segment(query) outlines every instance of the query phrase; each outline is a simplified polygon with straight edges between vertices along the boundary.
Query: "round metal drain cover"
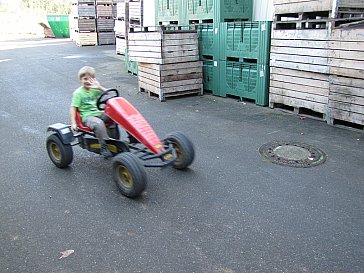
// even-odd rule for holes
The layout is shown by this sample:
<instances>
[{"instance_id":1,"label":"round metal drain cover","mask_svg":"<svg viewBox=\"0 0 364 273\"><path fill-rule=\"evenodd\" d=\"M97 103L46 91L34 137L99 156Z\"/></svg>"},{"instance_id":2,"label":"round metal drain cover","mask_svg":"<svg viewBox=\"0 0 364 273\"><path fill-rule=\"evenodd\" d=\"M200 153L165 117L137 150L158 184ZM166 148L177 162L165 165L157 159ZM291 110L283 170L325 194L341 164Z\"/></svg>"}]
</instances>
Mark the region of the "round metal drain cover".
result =
<instances>
[{"instance_id":1,"label":"round metal drain cover","mask_svg":"<svg viewBox=\"0 0 364 273\"><path fill-rule=\"evenodd\" d=\"M276 141L265 144L260 147L259 151L262 156L272 162L277 164L294 167L301 167L301 168L317 166L325 162L327 156L319 149L307 144L295 142L280 142Z\"/></svg>"}]
</instances>

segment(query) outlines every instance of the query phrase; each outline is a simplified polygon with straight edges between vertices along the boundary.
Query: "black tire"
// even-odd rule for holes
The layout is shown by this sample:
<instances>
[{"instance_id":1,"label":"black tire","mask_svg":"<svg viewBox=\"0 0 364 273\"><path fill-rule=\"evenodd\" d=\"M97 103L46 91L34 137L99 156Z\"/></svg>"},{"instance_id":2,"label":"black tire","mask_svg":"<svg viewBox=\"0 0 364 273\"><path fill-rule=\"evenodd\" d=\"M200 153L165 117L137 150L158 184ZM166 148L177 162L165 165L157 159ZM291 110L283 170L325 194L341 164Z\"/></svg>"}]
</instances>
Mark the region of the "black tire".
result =
<instances>
[{"instance_id":1,"label":"black tire","mask_svg":"<svg viewBox=\"0 0 364 273\"><path fill-rule=\"evenodd\" d=\"M173 146L176 151L177 157L176 161L171 165L175 168L181 170L185 169L192 164L193 160L194 160L195 154L193 143L189 140L189 138L182 133L180 132L175 132L168 134L166 138L166 141L172 143Z\"/></svg>"},{"instance_id":2,"label":"black tire","mask_svg":"<svg viewBox=\"0 0 364 273\"><path fill-rule=\"evenodd\" d=\"M58 134L53 134L49 136L48 136L46 144L48 154L52 162L59 168L66 168L73 160L73 150L71 145L67 144L63 144L63 143L57 135Z\"/></svg>"},{"instance_id":3,"label":"black tire","mask_svg":"<svg viewBox=\"0 0 364 273\"><path fill-rule=\"evenodd\" d=\"M113 162L113 174L114 180L118 188L122 194L128 197L133 198L140 196L145 189L147 184L147 175L144 167L140 159L135 155L129 152L124 152L114 157Z\"/></svg>"}]
</instances>

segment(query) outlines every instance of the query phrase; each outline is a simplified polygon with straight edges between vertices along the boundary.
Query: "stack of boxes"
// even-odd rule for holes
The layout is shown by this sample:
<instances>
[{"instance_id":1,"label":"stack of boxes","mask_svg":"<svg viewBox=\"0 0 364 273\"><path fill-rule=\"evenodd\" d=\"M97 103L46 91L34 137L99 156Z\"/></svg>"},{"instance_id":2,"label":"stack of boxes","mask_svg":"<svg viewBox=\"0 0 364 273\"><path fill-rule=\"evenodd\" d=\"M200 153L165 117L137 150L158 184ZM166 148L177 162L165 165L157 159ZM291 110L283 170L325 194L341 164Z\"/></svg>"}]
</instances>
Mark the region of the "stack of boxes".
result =
<instances>
[{"instance_id":1,"label":"stack of boxes","mask_svg":"<svg viewBox=\"0 0 364 273\"><path fill-rule=\"evenodd\" d=\"M114 28L116 41L116 53L119 54L124 55L127 48L127 38L129 26L129 19L128 12L129 14L128 2L124 0L120 0L116 5L116 9L115 26Z\"/></svg>"},{"instance_id":2,"label":"stack of boxes","mask_svg":"<svg viewBox=\"0 0 364 273\"><path fill-rule=\"evenodd\" d=\"M71 27L71 36L78 46L115 44L114 23L113 7L115 6L114 1L118 0L75 0L72 4L72 18L70 23Z\"/></svg>"},{"instance_id":3,"label":"stack of boxes","mask_svg":"<svg viewBox=\"0 0 364 273\"><path fill-rule=\"evenodd\" d=\"M72 16L70 24L71 24L71 36L75 41L78 46L91 45L97 45L96 19L95 0L77 0L72 3Z\"/></svg>"},{"instance_id":4,"label":"stack of boxes","mask_svg":"<svg viewBox=\"0 0 364 273\"><path fill-rule=\"evenodd\" d=\"M98 44L101 45L106 45L115 44L114 22L113 11L113 4L112 0L96 0L96 10L97 22Z\"/></svg>"},{"instance_id":5,"label":"stack of boxes","mask_svg":"<svg viewBox=\"0 0 364 273\"><path fill-rule=\"evenodd\" d=\"M138 62L138 79L140 91L144 91L151 95L153 94L159 97L160 101L164 101L167 97L178 96L189 94L203 94L202 75L202 62L199 60L197 32L192 30L181 30L180 28L174 29L161 27L149 32L148 28L144 28L139 31L131 31L129 34L129 57L131 61Z\"/></svg>"},{"instance_id":6,"label":"stack of boxes","mask_svg":"<svg viewBox=\"0 0 364 273\"><path fill-rule=\"evenodd\" d=\"M286 108L300 114L307 114L315 116L332 124L341 120L358 124L364 125L363 116L363 100L364 94L358 90L363 87L363 70L364 64L363 59L364 45L362 36L363 28L356 25L356 21L362 20L364 16L364 0L340 0L336 1L328 0L321 1L315 0L298 0L294 2L287 0L275 0L275 18L273 25L271 48L271 71L269 103L271 108L278 107Z\"/></svg>"}]
</instances>

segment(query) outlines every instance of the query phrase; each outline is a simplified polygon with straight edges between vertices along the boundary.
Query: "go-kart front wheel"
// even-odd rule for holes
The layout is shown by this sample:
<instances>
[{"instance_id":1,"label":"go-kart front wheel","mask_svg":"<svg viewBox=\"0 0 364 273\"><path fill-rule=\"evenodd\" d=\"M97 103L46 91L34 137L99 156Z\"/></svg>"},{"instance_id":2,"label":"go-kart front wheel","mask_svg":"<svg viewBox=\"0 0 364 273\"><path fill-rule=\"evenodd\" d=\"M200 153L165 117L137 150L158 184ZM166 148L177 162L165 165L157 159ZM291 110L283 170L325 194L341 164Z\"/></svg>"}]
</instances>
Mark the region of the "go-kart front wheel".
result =
<instances>
[{"instance_id":1,"label":"go-kart front wheel","mask_svg":"<svg viewBox=\"0 0 364 273\"><path fill-rule=\"evenodd\" d=\"M72 146L68 144L64 144L56 134L51 134L53 135L48 136L46 144L48 154L52 162L59 168L64 168L68 166L72 162L73 158L73 153Z\"/></svg>"},{"instance_id":2,"label":"go-kart front wheel","mask_svg":"<svg viewBox=\"0 0 364 273\"><path fill-rule=\"evenodd\" d=\"M173 146L176 152L177 158L173 163L172 165L174 168L182 170L187 168L188 166L192 164L195 155L193 143L189 140L189 138L180 132L175 132L168 134L165 140L168 143L172 143Z\"/></svg>"},{"instance_id":3,"label":"go-kart front wheel","mask_svg":"<svg viewBox=\"0 0 364 273\"><path fill-rule=\"evenodd\" d=\"M142 163L139 158L135 155L129 152L124 152L114 157L113 162L113 174L114 180L118 188L122 194L128 197L133 198L139 196L145 190L147 183L147 175L144 167Z\"/></svg>"}]
</instances>

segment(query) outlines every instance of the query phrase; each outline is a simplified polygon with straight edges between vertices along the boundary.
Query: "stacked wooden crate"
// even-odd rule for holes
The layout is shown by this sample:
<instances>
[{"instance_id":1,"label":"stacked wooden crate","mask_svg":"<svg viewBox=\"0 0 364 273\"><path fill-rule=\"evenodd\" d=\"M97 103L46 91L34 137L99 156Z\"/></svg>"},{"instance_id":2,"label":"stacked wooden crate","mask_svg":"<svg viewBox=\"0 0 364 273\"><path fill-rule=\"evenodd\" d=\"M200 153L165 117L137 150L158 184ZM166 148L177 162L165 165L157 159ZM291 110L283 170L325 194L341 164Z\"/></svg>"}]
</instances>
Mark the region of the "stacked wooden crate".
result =
<instances>
[{"instance_id":1,"label":"stacked wooden crate","mask_svg":"<svg viewBox=\"0 0 364 273\"><path fill-rule=\"evenodd\" d=\"M355 25L333 30L329 44L330 87L329 90L328 121L330 125L340 124L354 127L363 128L364 124L364 23Z\"/></svg>"},{"instance_id":2,"label":"stacked wooden crate","mask_svg":"<svg viewBox=\"0 0 364 273\"><path fill-rule=\"evenodd\" d=\"M72 11L71 30L75 33L72 33L72 37L75 41L78 46L93 45L97 45L96 20L95 0L77 0L72 2Z\"/></svg>"},{"instance_id":3,"label":"stacked wooden crate","mask_svg":"<svg viewBox=\"0 0 364 273\"><path fill-rule=\"evenodd\" d=\"M97 25L98 41L98 45L104 45L115 44L114 22L113 15L113 4L112 0L96 0L96 5Z\"/></svg>"},{"instance_id":4,"label":"stacked wooden crate","mask_svg":"<svg viewBox=\"0 0 364 273\"><path fill-rule=\"evenodd\" d=\"M124 0L119 2L116 5L117 9L116 10L115 25L114 27L116 43L116 53L119 54L124 55L127 48L127 41L129 25L129 15L128 17L129 11L129 6L127 1Z\"/></svg>"},{"instance_id":5,"label":"stacked wooden crate","mask_svg":"<svg viewBox=\"0 0 364 273\"><path fill-rule=\"evenodd\" d=\"M164 101L167 97L178 96L189 94L203 94L202 77L202 63L199 59L198 44L198 36L196 31L186 30L170 30L160 27L151 32L147 27L140 31L131 30L129 34L129 48L130 60L138 62L138 72L139 90L148 92L149 96L153 94L158 96L160 101Z\"/></svg>"},{"instance_id":6,"label":"stacked wooden crate","mask_svg":"<svg viewBox=\"0 0 364 273\"><path fill-rule=\"evenodd\" d=\"M143 25L143 0L129 0L129 8L128 6L129 12L128 10L129 16L129 23L130 27L142 27Z\"/></svg>"},{"instance_id":7,"label":"stacked wooden crate","mask_svg":"<svg viewBox=\"0 0 364 273\"><path fill-rule=\"evenodd\" d=\"M364 11L364 0L358 0L290 0L274 0L275 18L273 25L271 47L270 101L270 107L280 107L292 110L296 113L314 116L324 120L330 120L329 116L330 72L331 57L329 48L334 30L342 25L360 20L357 14ZM356 16L348 16L350 11Z\"/></svg>"}]
</instances>

